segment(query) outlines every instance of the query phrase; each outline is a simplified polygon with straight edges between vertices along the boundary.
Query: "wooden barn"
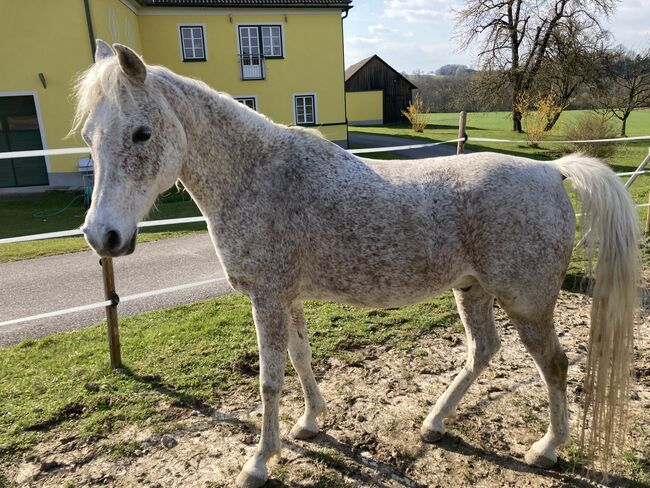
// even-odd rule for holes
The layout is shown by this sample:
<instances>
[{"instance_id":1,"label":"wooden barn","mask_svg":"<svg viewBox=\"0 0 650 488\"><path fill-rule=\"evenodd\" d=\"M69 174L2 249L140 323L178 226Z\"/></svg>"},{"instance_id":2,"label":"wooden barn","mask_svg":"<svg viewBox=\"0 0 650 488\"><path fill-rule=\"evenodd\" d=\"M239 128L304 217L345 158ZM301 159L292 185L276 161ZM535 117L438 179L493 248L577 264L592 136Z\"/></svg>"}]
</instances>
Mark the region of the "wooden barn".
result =
<instances>
[{"instance_id":1,"label":"wooden barn","mask_svg":"<svg viewBox=\"0 0 650 488\"><path fill-rule=\"evenodd\" d=\"M405 120L400 110L406 108L412 99L412 90L417 89L417 87L378 56L373 55L347 68L345 72L345 90L349 100L360 96L359 92L382 91L383 123L397 122ZM356 117L354 113L348 113L348 120L354 125ZM371 121L359 120L360 123L370 123Z\"/></svg>"}]
</instances>

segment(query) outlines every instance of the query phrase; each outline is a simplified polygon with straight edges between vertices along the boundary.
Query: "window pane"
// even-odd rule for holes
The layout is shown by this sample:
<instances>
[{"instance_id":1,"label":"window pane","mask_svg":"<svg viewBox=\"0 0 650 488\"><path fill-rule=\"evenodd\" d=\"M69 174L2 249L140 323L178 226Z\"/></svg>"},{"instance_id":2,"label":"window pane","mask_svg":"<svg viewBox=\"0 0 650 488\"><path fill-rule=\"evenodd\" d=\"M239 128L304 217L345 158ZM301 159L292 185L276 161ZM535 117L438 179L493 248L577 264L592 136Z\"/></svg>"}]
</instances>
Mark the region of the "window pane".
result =
<instances>
[{"instance_id":1,"label":"window pane","mask_svg":"<svg viewBox=\"0 0 650 488\"><path fill-rule=\"evenodd\" d=\"M263 50L265 55L274 56L282 56L281 41L281 28L278 26L262 26L260 30L262 34L262 42Z\"/></svg>"},{"instance_id":2,"label":"window pane","mask_svg":"<svg viewBox=\"0 0 650 488\"><path fill-rule=\"evenodd\" d=\"M25 116L11 116L7 117L8 129L11 131L28 131L39 130L38 121L36 115L27 115Z\"/></svg>"},{"instance_id":3,"label":"window pane","mask_svg":"<svg viewBox=\"0 0 650 488\"><path fill-rule=\"evenodd\" d=\"M205 55L203 33L203 29L200 27L187 26L180 29L181 35L183 55L183 59L204 59Z\"/></svg>"}]
</instances>

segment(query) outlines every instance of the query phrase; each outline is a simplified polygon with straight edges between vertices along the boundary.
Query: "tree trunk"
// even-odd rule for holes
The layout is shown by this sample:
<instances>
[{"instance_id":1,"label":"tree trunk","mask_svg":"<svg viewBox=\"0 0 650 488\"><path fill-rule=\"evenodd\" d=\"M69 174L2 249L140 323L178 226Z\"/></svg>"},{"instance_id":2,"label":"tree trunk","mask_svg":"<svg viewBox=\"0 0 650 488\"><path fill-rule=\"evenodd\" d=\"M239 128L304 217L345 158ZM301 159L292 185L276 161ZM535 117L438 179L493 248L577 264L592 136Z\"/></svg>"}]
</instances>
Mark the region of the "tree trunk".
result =
<instances>
[{"instance_id":1,"label":"tree trunk","mask_svg":"<svg viewBox=\"0 0 650 488\"><path fill-rule=\"evenodd\" d=\"M622 123L621 125L620 136L622 137L626 137L626 124L629 114L625 114L621 119Z\"/></svg>"},{"instance_id":2,"label":"tree trunk","mask_svg":"<svg viewBox=\"0 0 650 488\"><path fill-rule=\"evenodd\" d=\"M513 107L512 111L513 131L515 131L519 133L523 133L522 126L522 114L517 108Z\"/></svg>"},{"instance_id":3,"label":"tree trunk","mask_svg":"<svg viewBox=\"0 0 650 488\"><path fill-rule=\"evenodd\" d=\"M555 114L554 115L550 121L549 119L544 129L545 133L553 129L554 125L556 124L559 119L562 112L559 112Z\"/></svg>"}]
</instances>

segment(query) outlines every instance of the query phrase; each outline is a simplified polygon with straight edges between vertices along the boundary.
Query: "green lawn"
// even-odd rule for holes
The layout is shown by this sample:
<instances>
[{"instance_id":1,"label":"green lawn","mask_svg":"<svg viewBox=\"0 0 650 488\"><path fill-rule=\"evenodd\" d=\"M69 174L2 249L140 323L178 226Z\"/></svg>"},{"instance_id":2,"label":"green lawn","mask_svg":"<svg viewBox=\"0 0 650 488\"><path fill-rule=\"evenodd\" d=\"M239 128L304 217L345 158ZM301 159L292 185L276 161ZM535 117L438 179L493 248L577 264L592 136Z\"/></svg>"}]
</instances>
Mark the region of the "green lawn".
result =
<instances>
[{"instance_id":1,"label":"green lawn","mask_svg":"<svg viewBox=\"0 0 650 488\"><path fill-rule=\"evenodd\" d=\"M10 237L51 232L77 228L83 223L86 212L79 197L81 192L54 191L41 194L9 197L3 197L0 201L0 239ZM83 237L72 237L11 244L0 244L0 263L5 262L79 251L89 249ZM160 197L148 220L153 220L188 217L201 215L196 206L186 193L180 192L173 188ZM153 227L141 229L137 242L143 242L184 235L205 230L204 223L170 226Z\"/></svg>"},{"instance_id":2,"label":"green lawn","mask_svg":"<svg viewBox=\"0 0 650 488\"><path fill-rule=\"evenodd\" d=\"M257 389L257 351L250 304L242 295L231 294L219 298L170 309L149 312L119 321L125 374L117 374L109 371L105 325L99 325L38 340L27 340L15 346L4 348L0 357L0 457L25 449L54 432L82 438L98 433L105 434L126 425L156 426L174 411L160 407L169 404L181 408L214 405L235 385ZM450 292L429 302L396 310L371 310L330 303L308 302L305 307L316 361L333 355L347 361L353 351L369 344L386 344L403 349L414 347L419 336L453 326L457 332L461 330L452 296Z\"/></svg>"}]
</instances>

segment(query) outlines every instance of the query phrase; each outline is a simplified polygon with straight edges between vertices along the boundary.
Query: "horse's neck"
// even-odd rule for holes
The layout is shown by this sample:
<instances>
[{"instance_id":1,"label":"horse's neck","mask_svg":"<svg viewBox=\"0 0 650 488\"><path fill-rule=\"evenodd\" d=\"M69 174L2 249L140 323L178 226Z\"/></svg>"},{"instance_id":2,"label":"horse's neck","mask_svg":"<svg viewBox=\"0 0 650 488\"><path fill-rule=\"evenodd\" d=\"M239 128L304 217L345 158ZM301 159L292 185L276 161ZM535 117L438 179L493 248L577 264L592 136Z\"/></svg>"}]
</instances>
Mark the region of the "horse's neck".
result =
<instances>
[{"instance_id":1,"label":"horse's neck","mask_svg":"<svg viewBox=\"0 0 650 488\"><path fill-rule=\"evenodd\" d=\"M200 83L179 76L172 87L167 86L166 97L184 127L187 139L187 153L181 174L181 181L191 192L204 212L216 212L222 200L229 198L230 194L255 172L257 166L268 163L271 141L278 137L278 133L282 128L263 117L244 109L235 102Z\"/></svg>"}]
</instances>

